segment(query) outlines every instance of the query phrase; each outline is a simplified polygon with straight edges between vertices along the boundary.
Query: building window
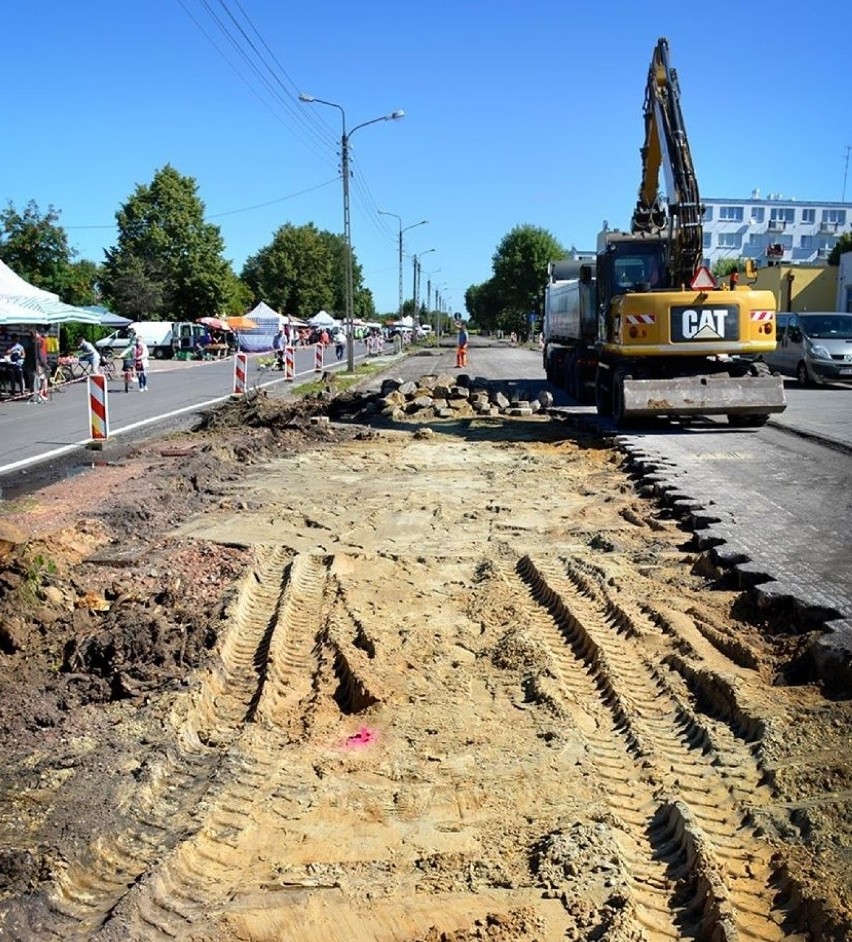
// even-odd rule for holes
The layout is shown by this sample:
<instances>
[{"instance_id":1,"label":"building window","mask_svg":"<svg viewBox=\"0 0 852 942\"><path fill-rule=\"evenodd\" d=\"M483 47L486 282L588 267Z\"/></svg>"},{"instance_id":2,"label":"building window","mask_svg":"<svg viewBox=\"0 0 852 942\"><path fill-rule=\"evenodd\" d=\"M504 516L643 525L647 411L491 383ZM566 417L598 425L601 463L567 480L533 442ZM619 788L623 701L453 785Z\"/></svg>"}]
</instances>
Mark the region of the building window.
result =
<instances>
[{"instance_id":1,"label":"building window","mask_svg":"<svg viewBox=\"0 0 852 942\"><path fill-rule=\"evenodd\" d=\"M793 223L794 219L794 209L791 207L772 207L769 219L786 223Z\"/></svg>"},{"instance_id":2,"label":"building window","mask_svg":"<svg viewBox=\"0 0 852 942\"><path fill-rule=\"evenodd\" d=\"M802 214L802 223L809 224L815 223L815 209L811 208L812 209L803 209Z\"/></svg>"},{"instance_id":3,"label":"building window","mask_svg":"<svg viewBox=\"0 0 852 942\"><path fill-rule=\"evenodd\" d=\"M713 206L706 206L704 211L703 220L705 222L711 222L713 218Z\"/></svg>"},{"instance_id":4,"label":"building window","mask_svg":"<svg viewBox=\"0 0 852 942\"><path fill-rule=\"evenodd\" d=\"M834 246L838 242L837 238L820 238L818 244L819 250L826 253L830 253Z\"/></svg>"},{"instance_id":5,"label":"building window","mask_svg":"<svg viewBox=\"0 0 852 942\"><path fill-rule=\"evenodd\" d=\"M800 248L813 251L816 247L814 237L810 235L804 235L800 237Z\"/></svg>"},{"instance_id":6,"label":"building window","mask_svg":"<svg viewBox=\"0 0 852 942\"><path fill-rule=\"evenodd\" d=\"M743 218L743 206L721 206L719 217L720 221L738 222L742 222Z\"/></svg>"},{"instance_id":7,"label":"building window","mask_svg":"<svg viewBox=\"0 0 852 942\"><path fill-rule=\"evenodd\" d=\"M782 235L777 238L777 242L783 246L785 250L792 250L793 246L793 235Z\"/></svg>"},{"instance_id":8,"label":"building window","mask_svg":"<svg viewBox=\"0 0 852 942\"><path fill-rule=\"evenodd\" d=\"M764 207L752 207L751 212L751 221L754 223L764 223L765 211Z\"/></svg>"},{"instance_id":9,"label":"building window","mask_svg":"<svg viewBox=\"0 0 852 942\"><path fill-rule=\"evenodd\" d=\"M711 247L712 242L712 238L710 233L703 233L703 248L708 249Z\"/></svg>"},{"instance_id":10,"label":"building window","mask_svg":"<svg viewBox=\"0 0 852 942\"><path fill-rule=\"evenodd\" d=\"M822 211L822 222L825 223L833 224L839 227L845 225L846 219L846 211L838 209L828 209Z\"/></svg>"},{"instance_id":11,"label":"building window","mask_svg":"<svg viewBox=\"0 0 852 942\"><path fill-rule=\"evenodd\" d=\"M760 246L763 242L764 238L763 234L755 233L751 233L749 236L749 240L748 244L751 246Z\"/></svg>"},{"instance_id":12,"label":"building window","mask_svg":"<svg viewBox=\"0 0 852 942\"><path fill-rule=\"evenodd\" d=\"M739 249L742 244L742 236L738 233L718 233L718 248L732 248Z\"/></svg>"}]
</instances>

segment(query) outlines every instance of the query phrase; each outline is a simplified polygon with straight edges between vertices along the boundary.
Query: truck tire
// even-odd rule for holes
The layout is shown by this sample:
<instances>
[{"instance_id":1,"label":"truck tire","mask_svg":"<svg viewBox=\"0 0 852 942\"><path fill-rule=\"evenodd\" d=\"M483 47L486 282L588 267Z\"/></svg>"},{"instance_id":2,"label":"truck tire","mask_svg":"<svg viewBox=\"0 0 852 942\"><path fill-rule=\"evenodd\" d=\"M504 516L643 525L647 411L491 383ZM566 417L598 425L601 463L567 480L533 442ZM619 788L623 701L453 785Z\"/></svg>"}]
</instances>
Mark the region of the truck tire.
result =
<instances>
[{"instance_id":1,"label":"truck tire","mask_svg":"<svg viewBox=\"0 0 852 942\"><path fill-rule=\"evenodd\" d=\"M579 403L579 386L576 357L576 352L572 351L566 358L565 366L564 387L570 397Z\"/></svg>"},{"instance_id":2,"label":"truck tire","mask_svg":"<svg viewBox=\"0 0 852 942\"><path fill-rule=\"evenodd\" d=\"M768 421L770 416L767 414L754 415L756 414L727 414L728 423L731 427L740 428L759 428L764 426Z\"/></svg>"},{"instance_id":3,"label":"truck tire","mask_svg":"<svg viewBox=\"0 0 852 942\"><path fill-rule=\"evenodd\" d=\"M161 360L165 358L164 348L160 347L154 347L153 352L153 357L157 360Z\"/></svg>"},{"instance_id":4,"label":"truck tire","mask_svg":"<svg viewBox=\"0 0 852 942\"><path fill-rule=\"evenodd\" d=\"M800 388L807 388L813 385L805 362L803 361L798 363L796 370L796 377L797 383Z\"/></svg>"},{"instance_id":5,"label":"truck tire","mask_svg":"<svg viewBox=\"0 0 852 942\"><path fill-rule=\"evenodd\" d=\"M633 377L623 368L619 368L614 372L612 383L612 413L614 422L617 427L625 427L629 422L625 415L624 381Z\"/></svg>"},{"instance_id":6,"label":"truck tire","mask_svg":"<svg viewBox=\"0 0 852 942\"><path fill-rule=\"evenodd\" d=\"M601 368L597 369L595 381L595 404L598 415L605 417L612 416L613 404L611 391L603 378Z\"/></svg>"}]
</instances>

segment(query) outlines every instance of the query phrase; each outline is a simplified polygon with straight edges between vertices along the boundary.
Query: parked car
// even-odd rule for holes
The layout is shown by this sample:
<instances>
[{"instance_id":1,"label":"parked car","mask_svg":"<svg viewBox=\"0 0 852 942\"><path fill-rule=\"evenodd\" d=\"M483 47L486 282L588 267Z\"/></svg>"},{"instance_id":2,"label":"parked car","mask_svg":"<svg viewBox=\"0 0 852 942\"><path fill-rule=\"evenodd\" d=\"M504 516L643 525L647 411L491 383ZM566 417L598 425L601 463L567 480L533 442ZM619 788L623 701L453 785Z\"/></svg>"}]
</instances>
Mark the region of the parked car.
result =
<instances>
[{"instance_id":1,"label":"parked car","mask_svg":"<svg viewBox=\"0 0 852 942\"><path fill-rule=\"evenodd\" d=\"M796 377L800 386L835 381L852 382L852 313L832 312L808 312L804 313L782 313L777 315L777 346L773 354L764 354L763 359L772 370L782 374Z\"/></svg>"}]
</instances>

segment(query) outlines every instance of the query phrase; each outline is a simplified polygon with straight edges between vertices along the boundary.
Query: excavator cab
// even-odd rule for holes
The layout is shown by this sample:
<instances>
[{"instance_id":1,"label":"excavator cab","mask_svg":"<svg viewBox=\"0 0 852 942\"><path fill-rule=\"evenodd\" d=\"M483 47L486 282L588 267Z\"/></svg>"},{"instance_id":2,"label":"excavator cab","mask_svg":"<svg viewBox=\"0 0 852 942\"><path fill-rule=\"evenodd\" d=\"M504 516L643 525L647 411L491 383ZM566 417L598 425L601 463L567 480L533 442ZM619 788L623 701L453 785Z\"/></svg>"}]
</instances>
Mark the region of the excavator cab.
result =
<instances>
[{"instance_id":1,"label":"excavator cab","mask_svg":"<svg viewBox=\"0 0 852 942\"><path fill-rule=\"evenodd\" d=\"M612 298L630 292L646 292L668 288L665 258L665 245L661 240L639 238L619 233L607 233L605 250L598 258L599 279L602 303L608 304Z\"/></svg>"}]
</instances>

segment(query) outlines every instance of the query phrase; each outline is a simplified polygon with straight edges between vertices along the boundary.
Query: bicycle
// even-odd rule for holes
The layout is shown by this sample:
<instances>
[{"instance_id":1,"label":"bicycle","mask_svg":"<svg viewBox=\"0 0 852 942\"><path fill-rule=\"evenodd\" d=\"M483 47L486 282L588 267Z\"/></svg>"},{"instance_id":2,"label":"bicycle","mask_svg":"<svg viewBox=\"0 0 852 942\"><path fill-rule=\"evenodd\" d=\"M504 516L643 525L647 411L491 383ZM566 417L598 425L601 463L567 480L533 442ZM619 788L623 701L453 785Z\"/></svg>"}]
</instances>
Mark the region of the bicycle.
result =
<instances>
[{"instance_id":1,"label":"bicycle","mask_svg":"<svg viewBox=\"0 0 852 942\"><path fill-rule=\"evenodd\" d=\"M129 393L130 387L134 380L135 375L134 358L128 357L122 361L122 375L124 383L124 389L125 393Z\"/></svg>"},{"instance_id":2,"label":"bicycle","mask_svg":"<svg viewBox=\"0 0 852 942\"><path fill-rule=\"evenodd\" d=\"M65 357L59 357L54 371L49 378L49 383L51 387L60 389L65 385L84 376L86 372L85 368L76 357L69 356Z\"/></svg>"}]
</instances>

